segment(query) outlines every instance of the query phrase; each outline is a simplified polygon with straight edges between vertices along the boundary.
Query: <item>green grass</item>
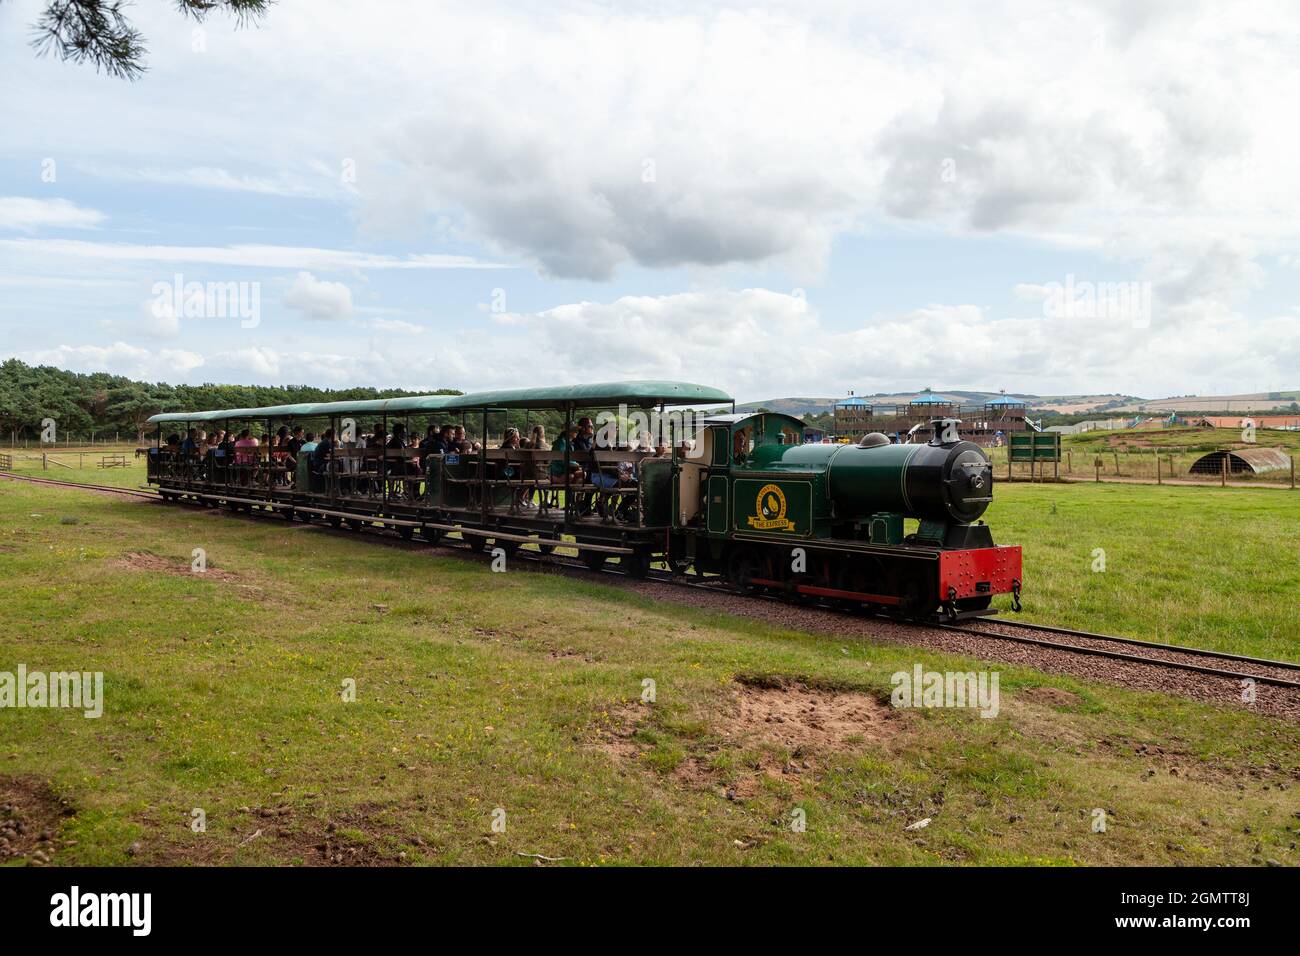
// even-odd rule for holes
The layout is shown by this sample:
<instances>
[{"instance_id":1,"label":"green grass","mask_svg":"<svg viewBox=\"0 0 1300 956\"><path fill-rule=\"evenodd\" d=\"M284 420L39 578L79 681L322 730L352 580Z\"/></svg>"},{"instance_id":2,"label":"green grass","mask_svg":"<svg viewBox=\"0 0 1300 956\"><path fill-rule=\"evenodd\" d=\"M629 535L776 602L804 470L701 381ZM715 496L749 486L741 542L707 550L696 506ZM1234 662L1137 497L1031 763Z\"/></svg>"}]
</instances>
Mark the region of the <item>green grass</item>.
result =
<instances>
[{"instance_id":1,"label":"green grass","mask_svg":"<svg viewBox=\"0 0 1300 956\"><path fill-rule=\"evenodd\" d=\"M124 487L136 487L146 484L146 459L135 457L135 446L130 444L86 446L60 446L55 450L46 450L49 461L43 461L41 448L34 445L30 448L0 448L0 454L11 455L14 474L68 481ZM104 457L116 454L124 455L127 463L125 468L102 468L98 465Z\"/></svg>"},{"instance_id":2,"label":"green grass","mask_svg":"<svg viewBox=\"0 0 1300 956\"><path fill-rule=\"evenodd\" d=\"M1300 662L1300 560L1300 491L1121 484L1003 484L997 486L994 503L985 517L999 543L1024 547L1025 620ZM1104 550L1105 571L1093 571L1095 549ZM1005 610L1009 602L1000 598L997 604Z\"/></svg>"},{"instance_id":3,"label":"green grass","mask_svg":"<svg viewBox=\"0 0 1300 956\"><path fill-rule=\"evenodd\" d=\"M1149 430L1099 430L1062 438L1062 458L1055 471L1051 462L1036 467L1035 475L1059 473L1062 478L1078 480L1122 478L1127 480L1197 482L1210 486L1220 484L1219 475L1190 475L1192 465L1207 453L1226 449L1277 448L1294 458L1300 455L1300 432L1258 428L1253 443L1244 442L1241 429L1174 428ZM1246 472L1230 474L1229 481L1286 487L1290 485L1290 469L1284 468L1257 474ZM987 449L997 477L1006 477L1008 447ZM1028 463L1016 462L1012 472L1016 478L1030 478Z\"/></svg>"},{"instance_id":4,"label":"green grass","mask_svg":"<svg viewBox=\"0 0 1300 956\"><path fill-rule=\"evenodd\" d=\"M1002 666L1002 713L984 720L969 712L904 711L890 736L812 753L804 773L766 775L751 767L788 754L723 735L740 674L788 674L886 697L896 670L978 668L979 662L860 639L791 632L548 573L491 573L486 565L279 522L0 483L0 552L7 590L0 668L104 670L107 708L99 721L61 710L0 710L0 774L35 774L50 780L77 810L63 825L59 863L310 862L333 822L338 839L387 860L404 851L411 862L532 865L521 853L540 853L576 864L932 864L1297 863L1294 794L1300 727L1250 714ZM1098 529L1100 545L1114 541L1122 518L1097 512L1143 489L1104 487L1067 500L1064 489L1016 487L993 515L1003 540L1057 539L1055 557L1032 556L1030 601L1111 584L1071 582L1076 549L1065 533ZM1125 562L1158 554L1120 543L1104 581L1139 580ZM619 757L600 745L609 727L637 727L634 752ZM1036 703L1031 692L1042 685L1072 692L1064 704ZM151 553L178 571L143 570L128 553ZM185 573L194 547L207 549L209 575ZM1133 503L1125 518L1150 536L1151 516ZM1100 806L1110 816L1106 834L1091 833L1091 811ZM1229 491L1220 510L1264 494ZM207 812L207 833L188 828L195 807ZM646 677L657 683L657 703L639 702ZM790 831L793 809L807 812L807 831ZM339 688L355 679L357 702L343 703ZM494 809L506 810L506 832L491 829ZM902 829L923 816L934 820L924 831ZM754 785L738 800L724 795L747 781ZM282 807L286 815L263 819L257 810Z\"/></svg>"}]
</instances>

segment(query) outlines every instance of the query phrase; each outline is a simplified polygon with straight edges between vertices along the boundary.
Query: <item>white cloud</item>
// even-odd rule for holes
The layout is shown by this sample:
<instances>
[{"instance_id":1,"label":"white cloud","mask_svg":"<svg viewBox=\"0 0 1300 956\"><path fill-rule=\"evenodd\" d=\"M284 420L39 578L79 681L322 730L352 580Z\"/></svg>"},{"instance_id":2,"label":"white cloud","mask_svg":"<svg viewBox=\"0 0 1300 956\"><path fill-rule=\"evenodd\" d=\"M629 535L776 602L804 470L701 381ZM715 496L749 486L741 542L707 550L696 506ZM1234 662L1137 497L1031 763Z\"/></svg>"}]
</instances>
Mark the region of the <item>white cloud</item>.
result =
<instances>
[{"instance_id":1,"label":"white cloud","mask_svg":"<svg viewBox=\"0 0 1300 956\"><path fill-rule=\"evenodd\" d=\"M446 366L476 369L476 379L502 367L546 370L516 384L651 377L679 379L723 386L745 401L813 393L826 396L923 387L928 384L1060 393L1124 391L1126 383L1146 381L1154 394L1176 394L1190 387L1233 380L1286 382L1300 366L1300 337L1292 315L1252 322L1224 307L1159 309L1161 285L1155 283L1156 307L1149 326L1136 325L1131 315L1045 314L1041 306L1002 317L976 304L935 304L900 314L871 316L856 330L828 328L814 306L801 297L760 289L621 298L609 303L581 302L530 314L508 314L495 319L508 334L484 338L509 344L494 357L468 339L451 346L456 358Z\"/></svg>"},{"instance_id":2,"label":"white cloud","mask_svg":"<svg viewBox=\"0 0 1300 956\"><path fill-rule=\"evenodd\" d=\"M320 248L265 245L198 246L154 245L92 242L77 240L0 239L0 250L44 259L58 258L123 262L194 263L262 269L300 269L324 271L390 269L483 269L506 268L501 264L481 261L469 256L428 254L414 254L400 257Z\"/></svg>"},{"instance_id":3,"label":"white cloud","mask_svg":"<svg viewBox=\"0 0 1300 956\"><path fill-rule=\"evenodd\" d=\"M155 296L142 303L142 310L145 316L145 330L149 333L166 337L177 337L180 333L180 321L176 313L175 304L171 296Z\"/></svg>"},{"instance_id":4,"label":"white cloud","mask_svg":"<svg viewBox=\"0 0 1300 956\"><path fill-rule=\"evenodd\" d=\"M281 300L284 305L309 319L326 321L348 319L353 315L352 293L349 287L343 283L316 279L310 272L301 272Z\"/></svg>"},{"instance_id":5,"label":"white cloud","mask_svg":"<svg viewBox=\"0 0 1300 956\"><path fill-rule=\"evenodd\" d=\"M326 181L318 175L300 175L293 177L282 174L274 176L262 176L234 173L224 168L211 166L165 167L150 166L134 168L103 165L86 166L86 173L110 180L250 193L263 195L313 198L341 194L341 189L329 190L324 188Z\"/></svg>"},{"instance_id":6,"label":"white cloud","mask_svg":"<svg viewBox=\"0 0 1300 956\"><path fill-rule=\"evenodd\" d=\"M509 385L506 354L550 380L587 379L627 369L719 381L759 398L825 383L863 389L886 361L907 384L1020 376L1003 384L1182 392L1233 375L1294 386L1296 326L1260 261L1300 262L1300 180L1292 174L1300 127L1289 121L1300 76L1292 40L1300 26L1296 5L1041 3L1019 0L933 6L830 0L759 5L555 3L538 12L493 0L458 9L375 0L360 19L349 1L279 3L263 27L233 33L214 25L200 71L186 42L151 45L152 85L116 85L83 69L14 57L7 129L19 148L111 161L145 180L252 194L339 193L340 169L356 169L356 183L342 188L363 231L382 238L409 233L477 244L495 259L526 258L551 276L607 278L622 269L774 264L815 276L842 235L890 228L927 236L1008 235L1085 281L1150 281L1157 306L1150 330L1053 322L1039 306L1057 275L1024 274L1015 315L971 303L974 293L945 291L942 304L870 318L867 333L841 332L847 316L797 312L765 291L622 297L623 285L586 293L602 300L513 317L478 340L439 328L437 369L472 387L493 374ZM302 246L145 244L5 239L0 256L54 264L71 277L105 263L187 263L308 273L498 267L477 257L372 254ZM288 352L278 356L282 376L410 375L369 346L356 356L336 342L300 367ZM175 36L175 11L143 5L133 13L149 37ZM959 284L986 260L958 256L932 265ZM68 212L46 207L20 218L29 232ZM539 315L584 343L587 352L543 329ZM257 96L222 97L217 91L241 89L257 76ZM383 63L382 70L338 70L338 62ZM832 272L826 301L847 299ZM192 122L195 98L207 103L202 123ZM370 325L377 337L410 330ZM49 125L56 109L78 122ZM1247 297L1261 287L1270 294L1264 305ZM797 337L772 331L793 322Z\"/></svg>"},{"instance_id":7,"label":"white cloud","mask_svg":"<svg viewBox=\"0 0 1300 956\"><path fill-rule=\"evenodd\" d=\"M422 326L402 320L380 318L376 317L365 320L359 324L364 328L385 333L408 335L416 335L423 334L426 329Z\"/></svg>"},{"instance_id":8,"label":"white cloud","mask_svg":"<svg viewBox=\"0 0 1300 956\"><path fill-rule=\"evenodd\" d=\"M455 386L466 390L589 381L652 378L690 381L722 387L743 401L798 395L828 396L937 387L1003 388L1016 393L1089 393L1125 391L1124 382L1149 381L1151 396L1213 390L1218 383L1286 381L1300 365L1300 339L1294 314L1250 321L1222 306L1175 318L1158 310L1147 328L1126 319L1075 313L1046 315L1036 304L1023 315L998 315L977 304L933 304L901 314L869 316L857 329L829 328L815 306L800 296L758 288L653 296L625 296L609 302L578 301L533 313L508 313L478 320L483 324L432 340L417 368L400 340L286 349L258 344L201 354L177 349L150 350L118 342L107 348L65 346L18 357L83 371L104 370L151 379L245 381L269 385L301 380L336 387L367 385L424 389Z\"/></svg>"},{"instance_id":9,"label":"white cloud","mask_svg":"<svg viewBox=\"0 0 1300 956\"><path fill-rule=\"evenodd\" d=\"M242 379L260 382L280 382L281 368L280 355L272 348L252 346L246 348L220 352L210 356L206 363L223 370L237 373Z\"/></svg>"},{"instance_id":10,"label":"white cloud","mask_svg":"<svg viewBox=\"0 0 1300 956\"><path fill-rule=\"evenodd\" d=\"M99 225L106 217L102 212L79 206L69 200L61 198L43 199L12 196L0 198L0 228L33 233L39 229L52 228L92 229Z\"/></svg>"},{"instance_id":11,"label":"white cloud","mask_svg":"<svg viewBox=\"0 0 1300 956\"><path fill-rule=\"evenodd\" d=\"M36 365L45 364L80 372L106 371L139 380L176 382L184 380L188 374L204 365L204 358L197 353L182 349L148 349L119 341L107 346L75 346L63 345L53 348L18 353L18 358L27 363Z\"/></svg>"}]
</instances>

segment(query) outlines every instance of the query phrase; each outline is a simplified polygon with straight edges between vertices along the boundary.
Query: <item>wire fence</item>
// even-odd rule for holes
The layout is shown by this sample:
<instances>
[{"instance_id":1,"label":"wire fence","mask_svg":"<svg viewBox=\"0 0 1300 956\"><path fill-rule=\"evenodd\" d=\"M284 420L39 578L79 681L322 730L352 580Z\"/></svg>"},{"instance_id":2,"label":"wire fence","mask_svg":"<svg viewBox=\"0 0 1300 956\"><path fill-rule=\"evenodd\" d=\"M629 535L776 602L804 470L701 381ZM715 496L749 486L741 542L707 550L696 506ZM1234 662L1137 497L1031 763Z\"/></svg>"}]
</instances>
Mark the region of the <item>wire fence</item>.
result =
<instances>
[{"instance_id":1,"label":"wire fence","mask_svg":"<svg viewBox=\"0 0 1300 956\"><path fill-rule=\"evenodd\" d=\"M1008 462L1007 448L988 449L996 477L1002 479L1034 481L1067 480L1120 481L1181 484L1226 485L1254 485L1297 488L1295 456L1283 448L1290 458L1290 467L1258 473L1250 470L1233 472L1228 458L1224 458L1221 466L1212 474L1192 473L1192 466L1207 454L1206 448L1156 448L1109 450L1063 449L1060 462Z\"/></svg>"}]
</instances>

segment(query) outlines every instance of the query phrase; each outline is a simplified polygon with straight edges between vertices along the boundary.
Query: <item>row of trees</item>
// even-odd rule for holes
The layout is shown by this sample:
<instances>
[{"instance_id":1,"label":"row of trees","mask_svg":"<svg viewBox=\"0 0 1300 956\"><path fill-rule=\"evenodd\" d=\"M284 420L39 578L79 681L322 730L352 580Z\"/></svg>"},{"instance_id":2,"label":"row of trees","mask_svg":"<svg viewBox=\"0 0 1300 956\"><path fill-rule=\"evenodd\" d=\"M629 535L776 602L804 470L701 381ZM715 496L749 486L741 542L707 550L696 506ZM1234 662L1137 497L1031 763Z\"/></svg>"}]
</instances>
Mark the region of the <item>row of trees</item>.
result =
<instances>
[{"instance_id":1,"label":"row of trees","mask_svg":"<svg viewBox=\"0 0 1300 956\"><path fill-rule=\"evenodd\" d=\"M0 363L0 433L16 443L23 438L39 438L43 419L55 419L59 440L68 437L91 438L95 433L118 432L144 440L147 418L163 411L271 406L282 404L387 398L418 393L395 389L354 388L337 390L305 386L253 386L216 384L190 385L139 382L126 377L101 372L82 374L47 366L30 366L14 358ZM444 389L437 394L459 394L456 390Z\"/></svg>"}]
</instances>

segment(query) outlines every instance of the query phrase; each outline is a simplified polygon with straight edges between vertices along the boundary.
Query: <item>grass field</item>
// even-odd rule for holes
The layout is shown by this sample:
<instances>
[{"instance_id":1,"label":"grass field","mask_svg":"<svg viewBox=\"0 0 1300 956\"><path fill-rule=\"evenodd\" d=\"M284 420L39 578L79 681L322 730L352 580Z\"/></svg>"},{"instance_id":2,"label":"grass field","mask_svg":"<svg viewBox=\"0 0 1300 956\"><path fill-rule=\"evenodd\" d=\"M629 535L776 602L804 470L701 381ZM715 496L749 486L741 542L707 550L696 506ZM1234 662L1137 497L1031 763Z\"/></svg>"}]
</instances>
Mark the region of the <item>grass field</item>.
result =
<instances>
[{"instance_id":1,"label":"grass field","mask_svg":"<svg viewBox=\"0 0 1300 956\"><path fill-rule=\"evenodd\" d=\"M985 517L999 542L1024 547L1025 620L1300 662L1300 492L1258 489L1082 483L997 485L993 505ZM1095 571L1099 559L1104 551L1104 571Z\"/></svg>"},{"instance_id":2,"label":"grass field","mask_svg":"<svg viewBox=\"0 0 1300 956\"><path fill-rule=\"evenodd\" d=\"M1295 800L1300 727L1244 713L1001 666L1002 709L992 720L968 711L896 711L883 705L895 670L978 668L978 662L884 644L783 631L544 572L491 573L485 564L377 545L307 527L0 482L0 552L7 591L0 669L105 671L105 714L95 721L70 710L0 710L0 782L41 778L70 802L55 863L107 863L339 861L532 864L537 853L573 864L664 863L1298 863ZM1156 590L1180 595L1157 613L1186 623L1196 559L1176 560L1161 581L1142 488L1013 488L992 516L1001 539L1037 543L1030 607L1043 610L1072 595L1064 615ZM1268 534L1280 517L1254 512L1264 493L1227 490L1220 500L1247 526L1248 566L1264 568ZM812 705L834 717L849 708L869 730L790 742L763 715L802 725ZM1188 500L1169 512L1175 535L1216 493L1179 488ZM1210 605L1248 626L1250 600ZM1088 572L1090 546L1108 546L1108 572ZM188 573L194 547L206 549L209 573ZM1190 533L1202 544L1222 530L1204 518ZM1238 566L1237 538L1216 552ZM190 828L194 808L206 814L206 833ZM356 702L340 699L345 680L355 680ZM656 702L641 701L647 677L655 682ZM806 814L806 832L791 830L795 810ZM1092 831L1097 809L1105 811L1106 832ZM1258 603L1280 603L1274 591L1258 590ZM1111 620L1141 622L1136 606Z\"/></svg>"},{"instance_id":3,"label":"grass field","mask_svg":"<svg viewBox=\"0 0 1300 956\"><path fill-rule=\"evenodd\" d=\"M1190 475L1191 466L1207 453L1224 449L1277 448L1294 458L1300 455L1300 433L1275 429L1259 429L1254 443L1245 442L1239 429L1174 428L1154 430L1094 431L1075 436L1062 436L1062 459L1057 468L1060 476L1079 480L1123 478L1156 481L1200 482L1208 486L1220 484L1219 475ZM1245 472L1229 474L1229 481L1285 487L1290 485L1290 472L1286 468L1257 474ZM1006 477L1008 448L987 448L997 477ZM1029 464L1018 462L1012 465L1012 474L1020 479L1030 477ZM1036 474L1054 475L1052 463L1036 468Z\"/></svg>"},{"instance_id":4,"label":"grass field","mask_svg":"<svg viewBox=\"0 0 1300 956\"><path fill-rule=\"evenodd\" d=\"M146 483L146 460L135 456L135 444L58 447L58 451L46 452L52 462L42 462L42 451L38 448L0 448L0 454L11 455L14 473L63 481L74 481L123 487L137 487ZM101 468L99 464L105 456L124 455L127 467Z\"/></svg>"}]
</instances>

